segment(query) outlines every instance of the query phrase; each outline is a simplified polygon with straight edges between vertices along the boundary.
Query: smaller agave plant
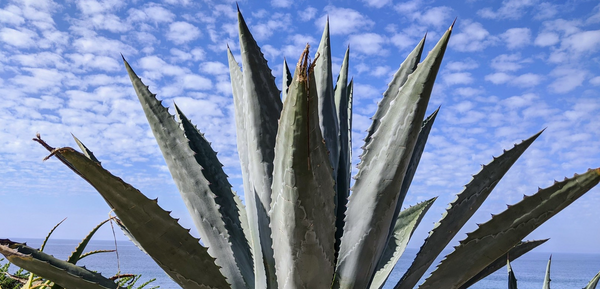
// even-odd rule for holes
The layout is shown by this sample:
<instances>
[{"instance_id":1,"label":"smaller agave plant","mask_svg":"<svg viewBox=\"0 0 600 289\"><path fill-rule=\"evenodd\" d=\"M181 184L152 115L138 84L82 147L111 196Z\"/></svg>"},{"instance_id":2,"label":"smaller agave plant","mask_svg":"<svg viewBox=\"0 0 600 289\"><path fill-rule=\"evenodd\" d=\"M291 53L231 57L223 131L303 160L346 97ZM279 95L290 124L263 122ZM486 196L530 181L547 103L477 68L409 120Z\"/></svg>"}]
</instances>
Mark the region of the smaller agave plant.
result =
<instances>
[{"instance_id":1,"label":"smaller agave plant","mask_svg":"<svg viewBox=\"0 0 600 289\"><path fill-rule=\"evenodd\" d=\"M203 245L154 201L103 168L92 152L77 140L83 154L69 147L55 149L39 138L35 139L66 165L96 188L122 222L122 228L173 280L183 288L381 288L405 249L414 230L435 198L401 210L437 112L425 117L434 82L452 31L452 25L420 64L425 37L401 65L384 93L367 134L354 184L350 188L353 81L348 78L348 50L345 55L338 78L334 86L328 22L314 60L310 61L308 45L297 63L293 77L284 61L282 92L278 88L265 59L238 9L239 35L242 70L228 48L239 156L244 183L245 205L233 190L216 155L204 136L175 105L176 120L141 80L125 60L125 66L170 171L200 235ZM466 288L504 265L507 254L514 259L546 241L520 242L524 237L600 182L600 169L595 169L553 185L525 198L471 232L418 288ZM497 156L480 170L452 203L426 239L415 259L395 288L414 288L436 258L480 206L504 174L541 132ZM34 256L33 261L14 263L68 288L117 288L112 281L72 265L36 259L32 250L5 240L0 243L4 255Z\"/></svg>"}]
</instances>

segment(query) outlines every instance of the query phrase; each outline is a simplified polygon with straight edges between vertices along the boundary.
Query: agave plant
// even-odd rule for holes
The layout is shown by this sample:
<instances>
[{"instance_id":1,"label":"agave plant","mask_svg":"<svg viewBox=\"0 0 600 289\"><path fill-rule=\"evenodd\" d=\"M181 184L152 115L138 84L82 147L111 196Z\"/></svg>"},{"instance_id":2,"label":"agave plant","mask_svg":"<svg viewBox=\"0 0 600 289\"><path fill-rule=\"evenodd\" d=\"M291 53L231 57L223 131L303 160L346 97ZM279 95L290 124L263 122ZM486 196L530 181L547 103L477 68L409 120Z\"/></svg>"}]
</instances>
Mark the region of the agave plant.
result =
<instances>
[{"instance_id":1,"label":"agave plant","mask_svg":"<svg viewBox=\"0 0 600 289\"><path fill-rule=\"evenodd\" d=\"M508 272L508 289L517 289L517 280L513 270L510 263L510 258L506 261ZM548 261L544 278L542 289L551 289L550 285L551 281L550 274L552 255L551 255ZM596 289L597 285L600 280L600 272L593 277L583 289Z\"/></svg>"},{"instance_id":2,"label":"agave plant","mask_svg":"<svg viewBox=\"0 0 600 289\"><path fill-rule=\"evenodd\" d=\"M122 222L124 231L182 288L381 288L404 251L414 230L435 199L429 200L401 210L437 112L424 118L434 83L452 31L452 25L420 64L425 38L421 40L396 72L379 105L366 139L354 183L351 190L351 140L353 83L348 76L348 50L345 55L339 75L334 86L328 22L314 58L310 59L308 45L302 54L292 75L284 61L282 92L278 88L265 59L238 9L239 35L242 70L228 48L228 55L237 130L237 141L242 173L245 205L232 189L215 153L204 136L175 104L176 120L142 81L124 59L126 69L171 173L201 237L203 245L154 201L103 168L91 151L78 141L83 154L69 147L55 149L39 138L35 139L66 165L96 188ZM523 199L469 234L419 288L464 288L497 269L508 256L519 256L545 241L520 242L526 235L600 182L600 168L555 184ZM395 288L413 288L445 247L479 207L509 168L538 136L540 132L494 159L481 170L450 205L447 211L431 232L411 265ZM68 288L117 288L101 276L79 271L72 273L64 263L60 273L48 270L47 277ZM24 267L39 261L34 261L17 264Z\"/></svg>"}]
</instances>

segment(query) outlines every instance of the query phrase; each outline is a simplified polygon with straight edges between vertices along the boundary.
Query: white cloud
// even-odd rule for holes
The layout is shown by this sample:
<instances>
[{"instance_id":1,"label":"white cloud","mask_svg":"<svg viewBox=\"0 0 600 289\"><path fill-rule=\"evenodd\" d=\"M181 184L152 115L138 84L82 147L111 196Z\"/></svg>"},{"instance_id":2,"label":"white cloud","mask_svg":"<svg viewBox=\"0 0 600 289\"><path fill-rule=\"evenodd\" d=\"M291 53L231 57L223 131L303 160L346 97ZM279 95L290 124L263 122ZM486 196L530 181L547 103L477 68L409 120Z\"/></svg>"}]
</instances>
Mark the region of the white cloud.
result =
<instances>
[{"instance_id":1,"label":"white cloud","mask_svg":"<svg viewBox=\"0 0 600 289\"><path fill-rule=\"evenodd\" d=\"M477 22L473 22L466 20L458 28L457 34L452 36L452 40L449 45L453 48L459 51L464 52L469 52L480 51L484 49L488 46L494 44L495 40L485 28L481 24Z\"/></svg>"},{"instance_id":2,"label":"white cloud","mask_svg":"<svg viewBox=\"0 0 600 289\"><path fill-rule=\"evenodd\" d=\"M37 33L31 30L24 28L20 30L9 28L4 27L0 31L0 39L4 42L12 46L15 46L21 48L28 48L36 45L36 41L35 43L35 38L37 38Z\"/></svg>"},{"instance_id":3,"label":"white cloud","mask_svg":"<svg viewBox=\"0 0 600 289\"><path fill-rule=\"evenodd\" d=\"M74 40L73 45L77 52L83 53L88 53L104 55L112 56L119 55L119 53L128 54L132 54L136 52L134 48L130 46L125 44L118 40L105 38L100 36L90 36L79 38Z\"/></svg>"},{"instance_id":4,"label":"white cloud","mask_svg":"<svg viewBox=\"0 0 600 289\"><path fill-rule=\"evenodd\" d=\"M525 10L535 5L537 1L535 0L503 0L500 8L495 11L490 8L486 8L482 9L477 12L478 15L484 18L493 19L517 19L523 16Z\"/></svg>"},{"instance_id":5,"label":"white cloud","mask_svg":"<svg viewBox=\"0 0 600 289\"><path fill-rule=\"evenodd\" d=\"M417 20L421 23L426 25L430 25L438 27L441 26L446 25L450 26L450 22L449 20L453 11L450 7L444 6L440 6L436 7L426 8L425 12L413 14L413 18Z\"/></svg>"},{"instance_id":6,"label":"white cloud","mask_svg":"<svg viewBox=\"0 0 600 289\"><path fill-rule=\"evenodd\" d=\"M314 19L318 11L317 9L311 6L306 7L308 8L301 9L298 13L302 22L303 21L305 22Z\"/></svg>"},{"instance_id":7,"label":"white cloud","mask_svg":"<svg viewBox=\"0 0 600 289\"><path fill-rule=\"evenodd\" d=\"M535 45L544 47L547 46L551 46L557 44L559 41L559 36L557 33L551 32L541 32L536 38L534 42Z\"/></svg>"},{"instance_id":8,"label":"white cloud","mask_svg":"<svg viewBox=\"0 0 600 289\"><path fill-rule=\"evenodd\" d=\"M70 59L72 62L73 67L80 67L87 71L87 70L96 69L107 71L114 71L121 70L122 66L117 59L105 56L97 56L92 54L86 53L88 54L67 54L66 57Z\"/></svg>"},{"instance_id":9,"label":"white cloud","mask_svg":"<svg viewBox=\"0 0 600 289\"><path fill-rule=\"evenodd\" d=\"M471 70L479 67L479 64L471 58L468 58L464 61L451 61L446 64L445 69L453 71Z\"/></svg>"},{"instance_id":10,"label":"white cloud","mask_svg":"<svg viewBox=\"0 0 600 289\"><path fill-rule=\"evenodd\" d=\"M512 49L520 48L529 44L531 40L531 32L529 28L511 28L499 36L505 41L507 48Z\"/></svg>"},{"instance_id":11,"label":"white cloud","mask_svg":"<svg viewBox=\"0 0 600 289\"><path fill-rule=\"evenodd\" d=\"M388 75L391 70L392 69L388 66L378 66L376 67L370 71L370 74L378 77Z\"/></svg>"},{"instance_id":12,"label":"white cloud","mask_svg":"<svg viewBox=\"0 0 600 289\"><path fill-rule=\"evenodd\" d=\"M271 0L271 5L274 7L283 8L290 7L293 3L293 1L291 0Z\"/></svg>"},{"instance_id":13,"label":"white cloud","mask_svg":"<svg viewBox=\"0 0 600 289\"><path fill-rule=\"evenodd\" d=\"M464 87L460 87L455 90L455 93L462 96L466 97L470 97L482 95L485 91L484 89L480 88Z\"/></svg>"},{"instance_id":14,"label":"white cloud","mask_svg":"<svg viewBox=\"0 0 600 289\"><path fill-rule=\"evenodd\" d=\"M369 30L375 23L367 17L355 10L347 8L340 8L330 5L323 8L326 14L316 20L316 24L318 27L323 28L326 22L327 16L329 17L330 31L331 35L346 34L352 34L362 30Z\"/></svg>"},{"instance_id":15,"label":"white cloud","mask_svg":"<svg viewBox=\"0 0 600 289\"><path fill-rule=\"evenodd\" d=\"M537 5L536 4L536 9L537 11L534 17L536 19L549 19L555 17L559 12L559 6L557 5L552 4L548 2L544 2Z\"/></svg>"},{"instance_id":16,"label":"white cloud","mask_svg":"<svg viewBox=\"0 0 600 289\"><path fill-rule=\"evenodd\" d=\"M198 38L201 34L199 29L191 24L187 22L180 21L178 22L174 22L169 25L169 30L167 34L167 38L172 41L176 44L183 44Z\"/></svg>"},{"instance_id":17,"label":"white cloud","mask_svg":"<svg viewBox=\"0 0 600 289\"><path fill-rule=\"evenodd\" d=\"M395 34L395 35L391 37L390 41L396 46L402 49L404 49L415 45L414 41L408 35L404 34Z\"/></svg>"},{"instance_id":18,"label":"white cloud","mask_svg":"<svg viewBox=\"0 0 600 289\"><path fill-rule=\"evenodd\" d=\"M542 76L541 76L537 74L530 73L526 73L526 74L521 75L514 78L510 81L510 84L513 85L520 87L524 87L524 88L537 86L542 80Z\"/></svg>"},{"instance_id":19,"label":"white cloud","mask_svg":"<svg viewBox=\"0 0 600 289\"><path fill-rule=\"evenodd\" d=\"M133 8L129 10L129 16L128 20L133 22L142 21L151 21L155 23L165 23L172 22L175 17L175 14L161 6L156 4L150 4L149 6L145 7L141 10Z\"/></svg>"},{"instance_id":20,"label":"white cloud","mask_svg":"<svg viewBox=\"0 0 600 289\"><path fill-rule=\"evenodd\" d=\"M383 45L387 42L386 38L378 34L374 33L364 33L362 34L350 35L349 40L350 48L354 51L370 55L381 55L388 52L383 49Z\"/></svg>"},{"instance_id":21,"label":"white cloud","mask_svg":"<svg viewBox=\"0 0 600 289\"><path fill-rule=\"evenodd\" d=\"M503 54L494 58L491 63L491 67L499 71L514 71L518 70L523 66L521 65L523 62L527 62L527 60L522 60L520 54Z\"/></svg>"},{"instance_id":22,"label":"white cloud","mask_svg":"<svg viewBox=\"0 0 600 289\"><path fill-rule=\"evenodd\" d=\"M212 84L211 80L205 77L199 75L193 74L187 74L183 76L183 86L185 89L198 90L204 90L212 88Z\"/></svg>"},{"instance_id":23,"label":"white cloud","mask_svg":"<svg viewBox=\"0 0 600 289\"><path fill-rule=\"evenodd\" d=\"M466 72L460 72L456 73L444 74L442 77L445 84L450 85L465 84L469 84L473 82L474 80L470 73Z\"/></svg>"},{"instance_id":24,"label":"white cloud","mask_svg":"<svg viewBox=\"0 0 600 289\"><path fill-rule=\"evenodd\" d=\"M211 62L205 62L200 64L200 71L204 72L205 73L215 75L219 75L228 74L229 70L228 66L224 65L223 63L214 61L209 61Z\"/></svg>"},{"instance_id":25,"label":"white cloud","mask_svg":"<svg viewBox=\"0 0 600 289\"><path fill-rule=\"evenodd\" d=\"M21 10L17 7L13 5L11 5L5 9L0 9L0 22L6 23L14 25L19 25L25 22L24 18L20 16Z\"/></svg>"},{"instance_id":26,"label":"white cloud","mask_svg":"<svg viewBox=\"0 0 600 289\"><path fill-rule=\"evenodd\" d=\"M285 29L290 26L291 17L289 14L276 13L270 16L270 17L266 22L262 22L251 26L250 29L255 39L260 40L264 40L268 38L276 31Z\"/></svg>"},{"instance_id":27,"label":"white cloud","mask_svg":"<svg viewBox=\"0 0 600 289\"><path fill-rule=\"evenodd\" d=\"M362 0L366 5L371 7L380 8L389 4L391 4L391 0Z\"/></svg>"},{"instance_id":28,"label":"white cloud","mask_svg":"<svg viewBox=\"0 0 600 289\"><path fill-rule=\"evenodd\" d=\"M600 49L600 30L594 30L592 31L585 31L573 34L567 37L562 41L561 46L576 53L594 52Z\"/></svg>"},{"instance_id":29,"label":"white cloud","mask_svg":"<svg viewBox=\"0 0 600 289\"><path fill-rule=\"evenodd\" d=\"M588 73L586 70L569 68L560 67L553 70L550 74L552 76L556 79L547 87L552 91L556 93L564 93L569 92L582 85L585 80Z\"/></svg>"},{"instance_id":30,"label":"white cloud","mask_svg":"<svg viewBox=\"0 0 600 289\"><path fill-rule=\"evenodd\" d=\"M488 81L489 81L495 84L502 84L507 82L513 78L513 76L503 72L499 72L491 74L485 76L485 80Z\"/></svg>"},{"instance_id":31,"label":"white cloud","mask_svg":"<svg viewBox=\"0 0 600 289\"><path fill-rule=\"evenodd\" d=\"M102 13L113 10L125 4L124 2L116 0L106 0L102 1L90 0L81 0L77 1L77 5L81 12L85 14L93 14Z\"/></svg>"},{"instance_id":32,"label":"white cloud","mask_svg":"<svg viewBox=\"0 0 600 289\"><path fill-rule=\"evenodd\" d=\"M421 0L413 0L411 1L402 1L396 5L395 5L394 9L398 12L402 14L411 13L415 12L421 5Z\"/></svg>"},{"instance_id":33,"label":"white cloud","mask_svg":"<svg viewBox=\"0 0 600 289\"><path fill-rule=\"evenodd\" d=\"M514 96L507 98L502 101L502 104L506 106L511 110L525 107L533 105L535 100L539 98L536 94L530 93L529 93L519 96Z\"/></svg>"},{"instance_id":34,"label":"white cloud","mask_svg":"<svg viewBox=\"0 0 600 289\"><path fill-rule=\"evenodd\" d=\"M589 80L590 84L594 85L595 86L600 86L600 76L595 76L597 77L592 78Z\"/></svg>"}]
</instances>

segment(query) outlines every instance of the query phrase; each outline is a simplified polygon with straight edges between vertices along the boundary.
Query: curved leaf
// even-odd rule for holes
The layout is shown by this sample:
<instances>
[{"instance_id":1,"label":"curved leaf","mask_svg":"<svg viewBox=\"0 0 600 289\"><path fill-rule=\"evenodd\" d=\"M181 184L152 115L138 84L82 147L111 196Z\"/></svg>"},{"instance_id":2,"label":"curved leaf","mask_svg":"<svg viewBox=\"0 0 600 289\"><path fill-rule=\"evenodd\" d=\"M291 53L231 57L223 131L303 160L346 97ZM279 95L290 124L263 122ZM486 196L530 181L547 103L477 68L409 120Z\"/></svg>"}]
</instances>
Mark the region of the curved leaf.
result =
<instances>
[{"instance_id":1,"label":"curved leaf","mask_svg":"<svg viewBox=\"0 0 600 289\"><path fill-rule=\"evenodd\" d=\"M596 289L598 282L599 284L600 278L600 272L598 272L590 281L584 289Z\"/></svg>"},{"instance_id":2,"label":"curved leaf","mask_svg":"<svg viewBox=\"0 0 600 289\"><path fill-rule=\"evenodd\" d=\"M409 241L423 217L437 198L434 198L429 200L408 208L400 212L395 223L394 229L384 252L378 264L377 270L370 285L370 288L381 288L385 283L393 269L404 252Z\"/></svg>"},{"instance_id":3,"label":"curved leaf","mask_svg":"<svg viewBox=\"0 0 600 289\"><path fill-rule=\"evenodd\" d=\"M500 257L493 262L464 284L458 288L460 289L465 289L483 279L506 265L506 261L508 258L511 262L549 240L550 239L545 239L541 240L537 240L521 242L514 247L506 254Z\"/></svg>"},{"instance_id":4,"label":"curved leaf","mask_svg":"<svg viewBox=\"0 0 600 289\"><path fill-rule=\"evenodd\" d=\"M544 278L543 289L550 289L550 284L551 280L550 277L550 273L551 261L552 255L551 255L548 261L545 276Z\"/></svg>"},{"instance_id":5,"label":"curved leaf","mask_svg":"<svg viewBox=\"0 0 600 289\"><path fill-rule=\"evenodd\" d=\"M467 234L467 238L461 241L454 251L446 257L432 274L419 288L424 289L443 288L458 288L499 257L505 254L522 239L551 217L555 215L582 195L600 182L600 168L598 168L554 184L546 189L541 189L535 194L531 196L525 196L522 201L509 207L504 212L493 216L491 220L479 226L477 230Z\"/></svg>"},{"instance_id":6,"label":"curved leaf","mask_svg":"<svg viewBox=\"0 0 600 289\"><path fill-rule=\"evenodd\" d=\"M399 193L421 126L437 74L451 33L450 28L416 71L409 76L407 81L398 92L396 101L392 101L386 117L382 118L380 126L373 135L372 140L365 148L361 161L352 194L349 201L334 283L334 288L355 288L367 287L386 244Z\"/></svg>"},{"instance_id":7,"label":"curved leaf","mask_svg":"<svg viewBox=\"0 0 600 289\"><path fill-rule=\"evenodd\" d=\"M159 207L156 200L150 200L138 190L104 169L95 162L71 148L65 148L55 149L38 140L56 156L75 172L91 184L103 197L126 227L145 250L170 277L183 288L226 288L230 286L219 271L219 267L215 265L214 258L209 255L206 249L199 244L199 240L191 236L188 230L183 228L165 211Z\"/></svg>"},{"instance_id":8,"label":"curved leaf","mask_svg":"<svg viewBox=\"0 0 600 289\"><path fill-rule=\"evenodd\" d=\"M517 280L512 269L511 264L510 266L510 262L507 258L507 262L508 280L508 289L517 289Z\"/></svg>"},{"instance_id":9,"label":"curved leaf","mask_svg":"<svg viewBox=\"0 0 600 289\"><path fill-rule=\"evenodd\" d=\"M284 58L283 66L282 89L282 102L285 102L289 88L290 85L292 81L292 76L287 63L286 59Z\"/></svg>"},{"instance_id":10,"label":"curved leaf","mask_svg":"<svg viewBox=\"0 0 600 289\"><path fill-rule=\"evenodd\" d=\"M246 288L247 284L254 283L251 276L244 275L245 270L241 269L251 264L245 264L245 260L232 245L232 240L240 236L235 230L240 229L235 223L237 207L232 198L232 192L225 176L219 174L216 168L221 166L211 148L200 145L198 138L194 138L189 128L184 132L186 125L181 128L174 118L135 73L127 62L123 59L134 88L174 181L197 229L203 241L207 245L209 254L216 258L216 264L221 267L221 271L233 288ZM212 153L211 161L205 161L201 156L208 156ZM122 220L130 230L126 221ZM210 165L210 169L203 169ZM137 241L142 241L136 236Z\"/></svg>"},{"instance_id":11,"label":"curved leaf","mask_svg":"<svg viewBox=\"0 0 600 289\"><path fill-rule=\"evenodd\" d=\"M54 258L54 257L43 252L32 248L20 243L13 242L7 239L0 239L0 253L4 255L10 262L37 275L41 276L58 284L64 287L79 289L96 289L117 288L117 284L98 273L93 272L81 267L76 266L68 262Z\"/></svg>"},{"instance_id":12,"label":"curved leaf","mask_svg":"<svg viewBox=\"0 0 600 289\"><path fill-rule=\"evenodd\" d=\"M434 227L425 241L411 265L395 288L398 289L404 289L413 288L433 262L451 240L481 205L500 180L522 154L543 131L540 131L535 135L515 146L498 157L494 157L493 161L488 164L483 166L480 172L473 176L473 179L466 185L464 189L450 205L442 217Z\"/></svg>"},{"instance_id":13,"label":"curved leaf","mask_svg":"<svg viewBox=\"0 0 600 289\"><path fill-rule=\"evenodd\" d=\"M270 212L274 254L278 283L281 288L329 288L334 270L335 215L334 210L334 182L329 157L319 126L318 104L316 92L308 87L314 87L313 67L308 63L308 45L296 68L295 74L286 100L278 132L274 165L273 188L273 199Z\"/></svg>"}]
</instances>

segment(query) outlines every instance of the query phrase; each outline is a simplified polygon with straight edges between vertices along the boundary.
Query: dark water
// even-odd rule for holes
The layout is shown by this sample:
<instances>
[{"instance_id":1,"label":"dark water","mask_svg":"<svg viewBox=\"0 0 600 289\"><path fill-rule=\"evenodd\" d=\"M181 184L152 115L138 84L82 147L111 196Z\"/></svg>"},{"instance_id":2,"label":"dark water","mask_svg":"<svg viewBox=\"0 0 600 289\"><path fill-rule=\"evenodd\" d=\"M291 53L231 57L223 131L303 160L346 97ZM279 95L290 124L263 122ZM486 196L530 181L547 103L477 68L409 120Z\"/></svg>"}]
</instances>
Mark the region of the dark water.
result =
<instances>
[{"instance_id":1,"label":"dark water","mask_svg":"<svg viewBox=\"0 0 600 289\"><path fill-rule=\"evenodd\" d=\"M117 273L119 266L122 273L142 274L141 282L154 278L158 279L152 285L158 285L162 288L179 288L150 257L141 252L136 246L127 241L119 241L117 245L119 254L119 263L115 253L96 254L82 260L77 265L83 265L92 270L100 272L107 278ZM551 277L551 289L569 289L585 287L589 281L600 269L600 254L575 254L555 253L552 258ZM519 289L537 289L542 288L545 270L549 254L541 253L528 253L512 263L513 269L518 280ZM46 247L45 252L51 254L60 259L65 260L80 241L74 240L50 240ZM502 289L507 288L507 277L506 268L502 268L495 273L471 287L475 289ZM398 263L387 284L384 288L392 288L409 266L417 251L416 249L408 249ZM91 241L87 248L88 250L109 249L115 249L114 241ZM40 239L27 240L28 245L37 248L42 244Z\"/></svg>"}]
</instances>

